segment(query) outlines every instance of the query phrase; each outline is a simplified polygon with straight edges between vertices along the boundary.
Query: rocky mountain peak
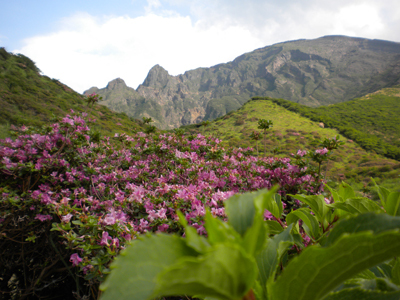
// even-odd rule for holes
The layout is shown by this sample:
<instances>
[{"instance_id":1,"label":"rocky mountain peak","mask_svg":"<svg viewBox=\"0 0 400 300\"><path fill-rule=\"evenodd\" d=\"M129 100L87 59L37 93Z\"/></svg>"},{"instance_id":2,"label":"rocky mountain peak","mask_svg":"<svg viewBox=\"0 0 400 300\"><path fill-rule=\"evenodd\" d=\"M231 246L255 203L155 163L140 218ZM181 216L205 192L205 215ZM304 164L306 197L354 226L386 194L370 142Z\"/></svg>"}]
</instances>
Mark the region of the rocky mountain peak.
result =
<instances>
[{"instance_id":1,"label":"rocky mountain peak","mask_svg":"<svg viewBox=\"0 0 400 300\"><path fill-rule=\"evenodd\" d=\"M123 79L119 78L118 78L109 82L106 88L106 89L111 90L113 90L125 88L127 87Z\"/></svg>"},{"instance_id":2,"label":"rocky mountain peak","mask_svg":"<svg viewBox=\"0 0 400 300\"><path fill-rule=\"evenodd\" d=\"M164 68L157 64L151 68L146 78L143 83L143 86L147 87L160 88L164 87L167 83L169 80L171 76Z\"/></svg>"}]
</instances>

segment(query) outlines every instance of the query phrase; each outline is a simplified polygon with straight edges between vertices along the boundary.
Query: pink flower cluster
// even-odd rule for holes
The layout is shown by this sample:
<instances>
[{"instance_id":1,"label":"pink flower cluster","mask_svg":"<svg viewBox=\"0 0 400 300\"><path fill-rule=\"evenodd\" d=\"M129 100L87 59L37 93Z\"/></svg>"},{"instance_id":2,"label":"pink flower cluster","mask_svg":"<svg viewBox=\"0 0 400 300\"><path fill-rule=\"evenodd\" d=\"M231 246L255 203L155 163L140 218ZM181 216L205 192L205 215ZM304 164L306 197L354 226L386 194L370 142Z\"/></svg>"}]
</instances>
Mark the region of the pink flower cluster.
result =
<instances>
[{"instance_id":1,"label":"pink flower cluster","mask_svg":"<svg viewBox=\"0 0 400 300\"><path fill-rule=\"evenodd\" d=\"M71 262L74 266L79 266L86 275L103 277L103 271L129 240L144 232L183 232L178 220L177 211L181 211L191 225L204 235L203 217L207 208L215 216L226 218L223 202L233 194L266 188L279 184L281 188L279 192L282 196L299 192L313 193L320 188L320 182L316 182L312 173L305 167L296 165L288 158L262 158L249 155L253 149L242 149L226 150L219 146L219 140L201 135L185 137L165 133L151 136L141 132L131 136L119 133L114 140L106 137L97 142L93 141L85 121L80 115L68 115L59 122L47 128L44 132L21 135L15 140L7 139L0 142L0 187L5 186L14 190L13 196L6 193L0 194L0 199L12 206L16 197L27 204L27 208L36 212L34 218L41 222L53 221L53 227L65 241L66 246L72 251ZM11 209L4 209L0 214L0 220L10 217Z\"/></svg>"}]
</instances>

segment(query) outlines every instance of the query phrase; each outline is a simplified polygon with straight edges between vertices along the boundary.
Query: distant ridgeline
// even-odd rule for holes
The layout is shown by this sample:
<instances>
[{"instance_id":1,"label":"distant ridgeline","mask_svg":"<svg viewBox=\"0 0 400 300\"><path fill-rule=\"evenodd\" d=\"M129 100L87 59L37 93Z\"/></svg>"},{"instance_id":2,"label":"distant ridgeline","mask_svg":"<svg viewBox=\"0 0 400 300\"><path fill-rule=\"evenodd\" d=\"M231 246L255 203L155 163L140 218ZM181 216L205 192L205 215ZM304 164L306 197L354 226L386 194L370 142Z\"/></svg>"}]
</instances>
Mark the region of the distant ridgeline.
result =
<instances>
[{"instance_id":1,"label":"distant ridgeline","mask_svg":"<svg viewBox=\"0 0 400 300\"><path fill-rule=\"evenodd\" d=\"M77 112L86 112L92 118L98 120L91 127L107 135L117 132L132 132L132 130L141 128L139 124L124 114L114 112L103 106L88 107L84 97L71 89L56 79L50 79L49 77L40 75L40 70L31 59L21 54L14 54L7 52L4 48L0 48L0 139L10 135L9 129L11 125L18 126L40 126L48 124L56 117L63 117L71 111L71 109Z\"/></svg>"},{"instance_id":2,"label":"distant ridgeline","mask_svg":"<svg viewBox=\"0 0 400 300\"><path fill-rule=\"evenodd\" d=\"M85 92L86 95L95 92L104 97L102 104L115 111L124 112L133 118L151 117L159 128L170 129L207 120L215 119L241 107L251 97L258 96L287 99L287 100L312 107L333 104L350 100L400 83L400 43L341 36L328 36L317 39L290 41L269 46L241 55L231 62L221 64L208 68L200 68L188 71L181 75L172 76L159 65L153 67L144 81L136 90L127 86L121 78L110 82L106 88L99 89L94 87Z\"/></svg>"},{"instance_id":3,"label":"distant ridgeline","mask_svg":"<svg viewBox=\"0 0 400 300\"><path fill-rule=\"evenodd\" d=\"M252 98L255 100L269 100L289 110L300 114L314 121L323 122L326 127L336 128L342 134L348 138L356 142L366 150L373 151L377 153L393 159L400 160L400 124L399 120L400 112L400 85L382 90L377 93L370 94L365 97L333 105L312 108L282 99L277 99L257 97Z\"/></svg>"}]
</instances>

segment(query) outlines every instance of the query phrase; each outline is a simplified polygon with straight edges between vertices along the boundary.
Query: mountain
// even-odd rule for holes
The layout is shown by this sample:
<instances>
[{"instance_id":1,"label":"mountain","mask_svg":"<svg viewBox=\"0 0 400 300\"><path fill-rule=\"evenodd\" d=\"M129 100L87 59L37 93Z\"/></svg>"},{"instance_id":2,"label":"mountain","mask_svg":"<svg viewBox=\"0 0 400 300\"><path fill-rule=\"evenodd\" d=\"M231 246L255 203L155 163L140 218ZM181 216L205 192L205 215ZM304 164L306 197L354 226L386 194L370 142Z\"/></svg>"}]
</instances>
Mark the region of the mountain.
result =
<instances>
[{"instance_id":1,"label":"mountain","mask_svg":"<svg viewBox=\"0 0 400 300\"><path fill-rule=\"evenodd\" d=\"M188 71L181 75L172 76L159 65L153 67L144 81L136 90L124 86L125 93L130 93L125 97L121 91L118 95L107 87L95 90L106 99L102 104L118 111L123 111L135 118L150 116L155 120L158 127L168 129L216 118L238 108L250 98L254 96L281 98L309 106L314 107L342 102L374 92L385 87L389 87L400 83L400 43L341 36L327 36L312 40L299 40L275 44L241 55L231 62L221 64L208 68L200 68Z\"/></svg>"},{"instance_id":2,"label":"mountain","mask_svg":"<svg viewBox=\"0 0 400 300\"><path fill-rule=\"evenodd\" d=\"M142 130L141 124L123 113L119 113L112 111L106 107L98 105L92 106L88 106L84 97L59 81L48 77L40 75L40 71L32 60L21 54L14 54L7 52L4 48L0 48L0 138L4 138L10 136L10 131L11 125L18 126L40 126L49 124L54 117L63 117L70 112L71 109L77 112L86 112L90 118L98 120L90 127L106 135L111 135L117 132L124 132L129 133L133 130Z\"/></svg>"}]
</instances>

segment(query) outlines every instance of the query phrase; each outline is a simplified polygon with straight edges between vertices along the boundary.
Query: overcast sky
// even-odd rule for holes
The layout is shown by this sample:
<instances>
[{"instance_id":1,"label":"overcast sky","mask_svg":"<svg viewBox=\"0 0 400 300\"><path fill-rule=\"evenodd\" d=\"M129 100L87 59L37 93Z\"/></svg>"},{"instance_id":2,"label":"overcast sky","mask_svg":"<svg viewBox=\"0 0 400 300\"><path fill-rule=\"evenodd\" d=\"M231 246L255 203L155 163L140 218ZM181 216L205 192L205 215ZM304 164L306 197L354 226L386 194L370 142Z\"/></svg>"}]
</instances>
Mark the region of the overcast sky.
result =
<instances>
[{"instance_id":1,"label":"overcast sky","mask_svg":"<svg viewBox=\"0 0 400 300\"><path fill-rule=\"evenodd\" d=\"M93 86L104 88L109 81L119 77L125 80L128 86L135 88L144 81L150 68L158 63L172 75L182 74L186 71L200 67L207 67L230 61L243 53L284 41L302 39L312 39L327 35L343 35L400 42L400 0L394 0L300 0L276 0L272 1L250 0L122 0L115 1L90 0L0 0L0 46L13 53L21 53L31 58L41 70L43 74L61 81L80 93Z\"/></svg>"}]
</instances>

